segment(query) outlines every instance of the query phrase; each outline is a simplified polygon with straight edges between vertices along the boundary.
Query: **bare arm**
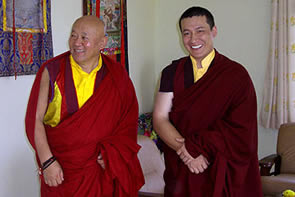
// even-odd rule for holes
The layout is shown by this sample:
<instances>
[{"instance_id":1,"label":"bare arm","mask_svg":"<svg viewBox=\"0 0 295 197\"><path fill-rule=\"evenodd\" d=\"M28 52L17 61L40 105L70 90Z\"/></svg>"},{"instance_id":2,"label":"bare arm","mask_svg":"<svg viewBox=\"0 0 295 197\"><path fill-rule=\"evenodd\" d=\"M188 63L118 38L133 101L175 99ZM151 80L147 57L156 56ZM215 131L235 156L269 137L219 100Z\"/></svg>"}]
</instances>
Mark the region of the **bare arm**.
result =
<instances>
[{"instance_id":1,"label":"bare arm","mask_svg":"<svg viewBox=\"0 0 295 197\"><path fill-rule=\"evenodd\" d=\"M38 99L36 116L35 129L35 141L36 147L38 154L39 159L41 163L45 162L46 160L52 156L49 146L47 142L47 139L44 126L43 123L43 119L46 111L48 99L49 85L49 76L48 71L45 69L43 70L40 86L39 96Z\"/></svg>"},{"instance_id":2,"label":"bare arm","mask_svg":"<svg viewBox=\"0 0 295 197\"><path fill-rule=\"evenodd\" d=\"M48 100L49 84L49 74L47 70L48 69L44 69L41 80L40 84L40 88L37 106L35 126L35 141L37 153L41 164L43 163L53 155L51 151L48 143L44 125L43 124L43 120L47 107ZM57 186L57 185L62 183L63 177L62 169L57 161L53 163L46 169L43 172L45 183L49 185L50 186Z\"/></svg>"},{"instance_id":3,"label":"bare arm","mask_svg":"<svg viewBox=\"0 0 295 197\"><path fill-rule=\"evenodd\" d=\"M171 110L172 106L173 92L158 92L156 97L155 102L153 113L153 125L158 134L165 143L171 148L176 151L180 149L182 147L183 143L175 140L178 138L183 138L173 125L170 123L169 118L169 113Z\"/></svg>"},{"instance_id":4,"label":"bare arm","mask_svg":"<svg viewBox=\"0 0 295 197\"><path fill-rule=\"evenodd\" d=\"M156 97L154 109L153 114L153 125L155 129L163 141L171 148L176 151L179 156L182 160L188 167L192 173L196 173L197 174L203 172L207 168L209 163L206 158L201 155L194 159L188 152L185 147L184 139L176 129L171 123L169 119L169 112L171 111L172 105L173 93L171 92L166 93L162 92L158 92Z\"/></svg>"}]
</instances>

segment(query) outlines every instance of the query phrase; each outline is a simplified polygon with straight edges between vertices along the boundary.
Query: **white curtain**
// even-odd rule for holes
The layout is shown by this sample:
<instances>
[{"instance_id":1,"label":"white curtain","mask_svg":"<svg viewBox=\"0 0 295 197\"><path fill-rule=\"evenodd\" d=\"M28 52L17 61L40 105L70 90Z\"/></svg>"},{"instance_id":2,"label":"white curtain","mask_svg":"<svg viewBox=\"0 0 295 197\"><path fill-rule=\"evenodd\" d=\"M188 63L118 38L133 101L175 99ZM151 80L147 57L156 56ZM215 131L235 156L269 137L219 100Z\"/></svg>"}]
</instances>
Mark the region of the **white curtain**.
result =
<instances>
[{"instance_id":1,"label":"white curtain","mask_svg":"<svg viewBox=\"0 0 295 197\"><path fill-rule=\"evenodd\" d=\"M289 122L295 122L295 0L272 0L272 15L270 48L265 80L262 107L260 115L260 121L263 126L267 128L278 128L281 124Z\"/></svg>"}]
</instances>

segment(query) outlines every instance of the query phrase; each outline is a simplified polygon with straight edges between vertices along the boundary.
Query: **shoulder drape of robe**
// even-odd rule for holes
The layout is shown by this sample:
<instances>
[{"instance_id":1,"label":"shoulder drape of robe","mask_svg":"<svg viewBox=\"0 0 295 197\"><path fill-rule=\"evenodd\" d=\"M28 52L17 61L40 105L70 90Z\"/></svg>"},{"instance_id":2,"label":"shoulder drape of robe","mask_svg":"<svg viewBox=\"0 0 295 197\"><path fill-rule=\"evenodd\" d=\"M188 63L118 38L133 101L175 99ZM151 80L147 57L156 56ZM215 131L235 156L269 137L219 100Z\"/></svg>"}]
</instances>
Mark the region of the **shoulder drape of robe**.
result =
<instances>
[{"instance_id":1,"label":"shoulder drape of robe","mask_svg":"<svg viewBox=\"0 0 295 197\"><path fill-rule=\"evenodd\" d=\"M174 93L173 106L169 116L172 123L185 139L185 145L190 154L195 158L201 154L205 156L210 163L209 167L203 173L197 174L192 174L174 151L165 146L165 154L166 170L164 176L166 183L165 196L173 197L184 196L205 197L209 196L220 197L261 197L262 195L257 155L257 107L255 91L251 80L246 70L239 64L216 52L216 55L207 72L200 80L188 88L184 88L184 77L183 70L184 64L179 63L191 64L189 57L183 58L177 62L177 66L174 81Z\"/></svg>"},{"instance_id":2,"label":"shoulder drape of robe","mask_svg":"<svg viewBox=\"0 0 295 197\"><path fill-rule=\"evenodd\" d=\"M41 175L41 193L42 197L52 196L61 197L75 196L78 197L116 196L121 197L137 196L137 192L144 183L142 171L137 157L137 153L140 147L137 143L137 129L138 105L133 85L124 68L103 55L103 63L107 67L108 72L97 89L85 104L75 113L61 122L55 127L45 126L48 142L53 153L61 165L64 173L64 182L57 187L48 187L44 182ZM40 69L37 75L31 91L25 120L26 126L26 131L29 141L34 149L36 149L34 141L34 129L37 103L40 86L40 81L42 73L45 67L52 63L62 63L69 58L69 53L65 53L44 64ZM106 166L104 171L97 162L97 156L101 153Z\"/></svg>"}]
</instances>

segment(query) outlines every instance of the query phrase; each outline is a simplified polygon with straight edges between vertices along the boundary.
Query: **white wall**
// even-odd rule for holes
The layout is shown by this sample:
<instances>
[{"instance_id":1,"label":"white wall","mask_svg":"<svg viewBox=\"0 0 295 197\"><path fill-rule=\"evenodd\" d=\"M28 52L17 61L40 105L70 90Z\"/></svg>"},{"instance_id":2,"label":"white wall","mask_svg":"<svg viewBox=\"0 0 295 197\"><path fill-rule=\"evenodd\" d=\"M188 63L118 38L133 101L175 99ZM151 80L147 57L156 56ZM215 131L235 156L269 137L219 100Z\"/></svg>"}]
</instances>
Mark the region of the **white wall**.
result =
<instances>
[{"instance_id":1,"label":"white wall","mask_svg":"<svg viewBox=\"0 0 295 197\"><path fill-rule=\"evenodd\" d=\"M155 2L158 0L127 0L127 12L128 34L128 48L130 77L134 83L139 103L139 108L140 112L148 112L152 110L154 91L156 77L155 76L155 55L154 51L155 41L155 12Z\"/></svg>"},{"instance_id":2,"label":"white wall","mask_svg":"<svg viewBox=\"0 0 295 197\"><path fill-rule=\"evenodd\" d=\"M13 77L0 78L0 90L1 94L0 101L0 123L1 127L0 132L0 178L0 197L35 197L39 196L39 188L34 155L25 135L24 124L24 118L29 94L35 75L28 76L18 76L16 81ZM68 36L70 32L71 25L76 18L82 15L82 0L52 0L52 22L53 38L54 56L68 50L67 43Z\"/></svg>"},{"instance_id":3,"label":"white wall","mask_svg":"<svg viewBox=\"0 0 295 197\"><path fill-rule=\"evenodd\" d=\"M177 21L182 12L189 6L196 4L196 0L128 0L127 6L128 12L129 61L130 74L135 86L140 106L140 112L152 111L154 89L159 73L163 67L184 54L180 46L177 30ZM29 93L35 76L19 76L15 81L13 77L0 78L0 90L1 94L0 101L0 159L0 197L37 197L39 189L33 152L27 141L24 129L24 117ZM270 6L269 0L251 0L247 1L241 0L226 0L222 1L216 0L199 0L200 5L207 7L214 13L219 32L216 42L216 46L219 51L240 62L248 69L256 88L259 102L261 101L262 85L266 63L266 57L268 49ZM82 14L81 5L82 0L52 0L52 21L54 54L57 55L68 50L67 41L72 22ZM259 128L259 156L273 152L276 136L275 131L269 131L265 129Z\"/></svg>"}]
</instances>

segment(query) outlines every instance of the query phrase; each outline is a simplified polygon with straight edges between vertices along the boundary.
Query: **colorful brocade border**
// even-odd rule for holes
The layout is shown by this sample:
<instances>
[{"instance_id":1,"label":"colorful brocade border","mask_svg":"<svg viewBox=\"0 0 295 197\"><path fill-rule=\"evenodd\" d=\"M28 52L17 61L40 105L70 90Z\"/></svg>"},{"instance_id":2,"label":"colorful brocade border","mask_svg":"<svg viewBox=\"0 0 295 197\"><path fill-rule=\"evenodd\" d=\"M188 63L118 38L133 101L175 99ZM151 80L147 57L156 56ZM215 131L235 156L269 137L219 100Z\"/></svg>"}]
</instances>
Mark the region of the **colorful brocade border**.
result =
<instances>
[{"instance_id":1,"label":"colorful brocade border","mask_svg":"<svg viewBox=\"0 0 295 197\"><path fill-rule=\"evenodd\" d=\"M26 7L29 3L33 8L37 8L36 10L32 10L35 15L25 15L15 8L15 0L8 1L6 0L0 0L0 16L2 20L0 22L0 77L18 75L28 75L35 74L44 62L53 57L52 37L51 26L51 18L50 14L51 8L50 0L26 0L26 6L20 5L18 0L17 3L18 9L29 9ZM19 22L16 25L15 21L21 19L30 21L30 25L27 27ZM31 21L29 17L35 18ZM30 10L26 12L32 11L30 6ZM36 21L36 18L41 21ZM13 1L13 4L10 2Z\"/></svg>"}]
</instances>

